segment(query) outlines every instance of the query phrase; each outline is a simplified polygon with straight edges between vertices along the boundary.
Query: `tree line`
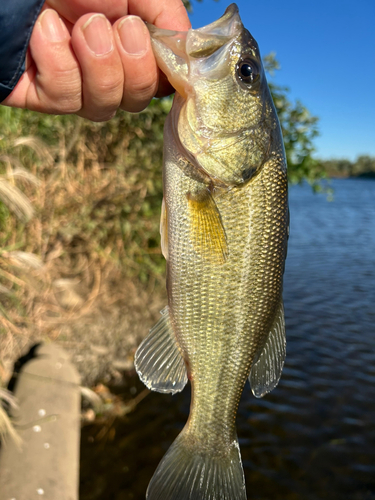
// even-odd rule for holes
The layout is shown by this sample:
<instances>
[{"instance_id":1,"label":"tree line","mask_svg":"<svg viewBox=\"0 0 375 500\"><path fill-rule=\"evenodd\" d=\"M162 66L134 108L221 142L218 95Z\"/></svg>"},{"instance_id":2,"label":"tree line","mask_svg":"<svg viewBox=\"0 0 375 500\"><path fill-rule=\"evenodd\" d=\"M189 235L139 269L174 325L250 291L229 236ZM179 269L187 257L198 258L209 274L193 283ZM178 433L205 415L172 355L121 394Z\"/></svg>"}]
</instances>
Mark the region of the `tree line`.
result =
<instances>
[{"instance_id":1,"label":"tree line","mask_svg":"<svg viewBox=\"0 0 375 500\"><path fill-rule=\"evenodd\" d=\"M375 177L375 158L368 155L360 155L353 161L343 158L339 159L321 160L321 164L328 177Z\"/></svg>"}]
</instances>

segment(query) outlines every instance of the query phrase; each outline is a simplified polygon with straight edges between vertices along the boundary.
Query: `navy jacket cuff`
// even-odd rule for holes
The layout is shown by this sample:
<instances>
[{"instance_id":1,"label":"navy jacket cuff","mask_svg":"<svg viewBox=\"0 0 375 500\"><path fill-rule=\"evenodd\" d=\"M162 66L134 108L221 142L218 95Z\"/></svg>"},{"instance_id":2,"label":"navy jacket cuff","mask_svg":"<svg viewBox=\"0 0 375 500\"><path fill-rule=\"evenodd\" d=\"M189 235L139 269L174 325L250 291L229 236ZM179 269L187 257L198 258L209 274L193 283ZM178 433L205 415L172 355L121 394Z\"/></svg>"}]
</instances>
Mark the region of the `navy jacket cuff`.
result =
<instances>
[{"instance_id":1,"label":"navy jacket cuff","mask_svg":"<svg viewBox=\"0 0 375 500\"><path fill-rule=\"evenodd\" d=\"M0 0L0 102L4 100L13 90L25 70L25 58L32 31L37 18L44 3L44 0Z\"/></svg>"}]
</instances>

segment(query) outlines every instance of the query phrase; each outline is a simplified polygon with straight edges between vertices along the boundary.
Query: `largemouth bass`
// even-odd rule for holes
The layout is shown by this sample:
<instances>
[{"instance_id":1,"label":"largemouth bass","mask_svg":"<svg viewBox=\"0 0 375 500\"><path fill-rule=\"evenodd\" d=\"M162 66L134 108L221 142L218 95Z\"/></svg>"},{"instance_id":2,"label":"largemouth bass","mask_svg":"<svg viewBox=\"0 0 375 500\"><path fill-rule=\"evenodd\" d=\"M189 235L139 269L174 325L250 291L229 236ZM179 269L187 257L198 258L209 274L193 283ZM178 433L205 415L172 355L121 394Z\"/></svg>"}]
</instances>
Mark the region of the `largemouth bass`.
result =
<instances>
[{"instance_id":1,"label":"largemouth bass","mask_svg":"<svg viewBox=\"0 0 375 500\"><path fill-rule=\"evenodd\" d=\"M136 351L135 365L140 378L152 390L175 393L182 390L189 379L192 387L191 407L188 422L159 465L148 487L148 500L246 500L245 483L235 425L235 419L241 394L248 377L255 396L260 397L275 387L280 377L285 355L285 329L282 296L282 285L288 230L287 173L281 130L266 80L257 42L243 26L236 5L232 4L219 20L205 27L187 32L172 32L149 26L154 50L159 65L177 91L165 125L164 138L164 197L161 225L162 249L167 261L168 306L164 309L160 320Z\"/></svg>"}]
</instances>

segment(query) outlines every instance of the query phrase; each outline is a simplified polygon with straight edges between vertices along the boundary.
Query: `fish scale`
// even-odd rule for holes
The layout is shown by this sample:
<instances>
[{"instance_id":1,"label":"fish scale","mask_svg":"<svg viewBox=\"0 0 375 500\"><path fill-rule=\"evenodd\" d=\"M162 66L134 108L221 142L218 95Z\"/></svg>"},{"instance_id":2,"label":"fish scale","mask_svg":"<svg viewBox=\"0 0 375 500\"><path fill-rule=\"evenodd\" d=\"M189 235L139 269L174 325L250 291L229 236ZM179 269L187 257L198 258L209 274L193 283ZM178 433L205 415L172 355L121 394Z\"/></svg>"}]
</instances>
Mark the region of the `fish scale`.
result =
<instances>
[{"instance_id":1,"label":"fish scale","mask_svg":"<svg viewBox=\"0 0 375 500\"><path fill-rule=\"evenodd\" d=\"M189 238L189 229L184 220L187 209L186 193L198 188L205 188L175 168L175 162L166 160L165 189L168 212L175 215L168 229L171 245L168 266L168 290L177 339L185 355L188 359L193 387L193 398L188 430L196 434L210 424L210 439L214 444L222 439L224 429L230 429L223 445L226 449L235 435L234 420L242 390L250 370L250 361L254 356L263 336L269 332L271 318L265 323L264 318L269 316L269 310L276 307L280 294L282 279L284 232L281 225L275 228L274 219L285 219L287 199L286 174L277 162L270 162L252 184L231 191L229 195L218 198L217 203L229 243L229 259L223 266L208 263L196 254ZM228 414L230 422L221 417ZM273 174L273 168L278 171L278 176ZM221 395L229 387L228 394ZM243 363L247 365L246 370L242 368ZM278 177L276 187L274 177ZM274 253L280 257L275 260ZM236 294L238 287L242 291ZM239 376L238 370L244 372Z\"/></svg>"},{"instance_id":2,"label":"fish scale","mask_svg":"<svg viewBox=\"0 0 375 500\"><path fill-rule=\"evenodd\" d=\"M240 20L237 7L233 4L218 21L201 29L178 33L149 27L156 59L160 67L178 91L164 128L164 200L161 227L163 252L167 260L168 307L136 352L135 365L140 377L150 389L174 393L182 390L189 378L193 392L188 422L159 465L147 490L147 500L246 500L246 492L235 423L238 406L245 383L248 377L254 394L259 398L277 386L285 356L285 328L282 298L282 285L288 227L287 174L281 131L266 81L257 44ZM166 362L161 354L164 348Z\"/></svg>"}]
</instances>

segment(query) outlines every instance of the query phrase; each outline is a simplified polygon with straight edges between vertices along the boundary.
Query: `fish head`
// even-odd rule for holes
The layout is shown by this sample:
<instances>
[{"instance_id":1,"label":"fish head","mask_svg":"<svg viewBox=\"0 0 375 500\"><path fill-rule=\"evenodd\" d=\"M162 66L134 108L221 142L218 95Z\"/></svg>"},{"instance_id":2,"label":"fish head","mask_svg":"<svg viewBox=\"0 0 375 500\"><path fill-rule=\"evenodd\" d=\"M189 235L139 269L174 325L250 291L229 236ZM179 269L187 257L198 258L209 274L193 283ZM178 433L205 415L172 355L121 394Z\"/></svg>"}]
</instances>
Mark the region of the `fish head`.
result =
<instances>
[{"instance_id":1,"label":"fish head","mask_svg":"<svg viewBox=\"0 0 375 500\"><path fill-rule=\"evenodd\" d=\"M228 186L245 184L257 173L268 156L273 145L274 131L279 129L278 119L270 95L257 42L243 25L236 4L231 4L222 17L215 22L199 29L191 29L186 32L162 30L149 25L154 52L159 66L177 91L176 98L179 106L175 106L174 128L183 152L191 162L206 173L214 183L224 184Z\"/></svg>"}]
</instances>

